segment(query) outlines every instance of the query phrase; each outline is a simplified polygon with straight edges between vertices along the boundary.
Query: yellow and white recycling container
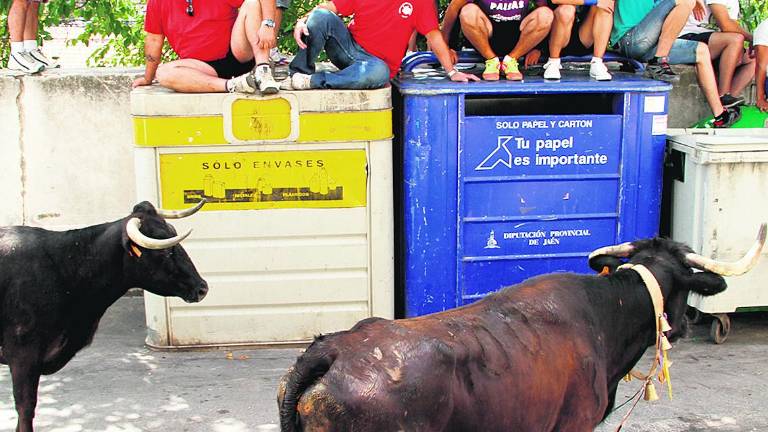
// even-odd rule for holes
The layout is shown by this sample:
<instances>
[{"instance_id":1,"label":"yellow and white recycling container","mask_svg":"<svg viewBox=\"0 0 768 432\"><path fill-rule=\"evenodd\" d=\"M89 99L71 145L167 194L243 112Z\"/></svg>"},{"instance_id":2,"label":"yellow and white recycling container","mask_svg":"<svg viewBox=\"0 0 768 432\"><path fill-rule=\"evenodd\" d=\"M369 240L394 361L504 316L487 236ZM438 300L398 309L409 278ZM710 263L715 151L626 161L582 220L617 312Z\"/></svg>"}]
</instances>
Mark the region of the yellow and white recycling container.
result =
<instances>
[{"instance_id":1,"label":"yellow and white recycling container","mask_svg":"<svg viewBox=\"0 0 768 432\"><path fill-rule=\"evenodd\" d=\"M163 348L303 343L318 334L346 329L361 319L373 316L394 317L392 126L391 95L389 88L368 91L334 90L283 92L267 97L227 94L180 94L154 86L134 90L131 95L131 109L135 130L135 170L139 199L151 201L166 209L185 209L205 197L208 203L194 216L174 222L178 229L193 228L194 232L183 244L211 290L201 303L188 304L179 299L145 294L149 346Z\"/></svg>"}]
</instances>

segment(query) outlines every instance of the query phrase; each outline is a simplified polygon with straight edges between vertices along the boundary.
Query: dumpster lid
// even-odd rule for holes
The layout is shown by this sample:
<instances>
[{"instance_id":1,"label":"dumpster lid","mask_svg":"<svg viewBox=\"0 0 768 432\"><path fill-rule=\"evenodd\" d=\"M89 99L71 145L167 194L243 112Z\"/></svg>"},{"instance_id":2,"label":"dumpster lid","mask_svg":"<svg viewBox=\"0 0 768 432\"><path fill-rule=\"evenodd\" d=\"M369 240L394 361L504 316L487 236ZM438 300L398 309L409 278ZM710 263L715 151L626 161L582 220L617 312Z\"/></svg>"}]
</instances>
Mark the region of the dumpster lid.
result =
<instances>
[{"instance_id":1,"label":"dumpster lid","mask_svg":"<svg viewBox=\"0 0 768 432\"><path fill-rule=\"evenodd\" d=\"M522 82L512 82L504 80L463 83L455 83L441 75L435 78L428 74L419 75L418 70L415 75L405 73L393 80L393 84L402 94L411 95L454 94L471 94L475 95L490 94L520 95L543 94L590 93L659 92L667 92L673 88L670 84L655 80L648 79L636 74L615 72L613 80L600 82L590 79L587 74L574 71L564 75L560 81L548 82L540 76L526 76Z\"/></svg>"},{"instance_id":2,"label":"dumpster lid","mask_svg":"<svg viewBox=\"0 0 768 432\"><path fill-rule=\"evenodd\" d=\"M668 136L673 148L681 149L680 147L715 153L750 152L768 152L768 130L763 136L752 136L740 135L731 133L727 134L692 134L676 135Z\"/></svg>"},{"instance_id":3,"label":"dumpster lid","mask_svg":"<svg viewBox=\"0 0 768 432\"><path fill-rule=\"evenodd\" d=\"M202 116L219 115L223 112L225 103L230 105L234 99L252 99L257 100L283 97L287 99L299 100L298 107L300 112L323 112L374 111L391 109L391 87L371 90L325 90L281 91L274 95L265 97L257 95L222 93L178 93L157 85L134 88L130 94L131 114L135 116Z\"/></svg>"}]
</instances>

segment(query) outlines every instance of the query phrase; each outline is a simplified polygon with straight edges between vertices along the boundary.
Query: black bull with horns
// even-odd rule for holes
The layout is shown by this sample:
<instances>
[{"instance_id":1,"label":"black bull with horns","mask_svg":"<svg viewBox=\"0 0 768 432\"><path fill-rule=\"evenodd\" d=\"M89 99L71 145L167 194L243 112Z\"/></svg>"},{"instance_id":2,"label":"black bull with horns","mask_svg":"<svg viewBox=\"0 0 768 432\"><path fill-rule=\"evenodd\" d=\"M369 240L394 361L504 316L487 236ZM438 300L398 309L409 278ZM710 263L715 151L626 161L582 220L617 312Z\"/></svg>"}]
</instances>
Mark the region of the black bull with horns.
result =
<instances>
[{"instance_id":1,"label":"black bull with horns","mask_svg":"<svg viewBox=\"0 0 768 432\"><path fill-rule=\"evenodd\" d=\"M349 330L318 337L299 358L280 383L278 401L282 431L342 432L535 431L582 432L594 429L613 408L618 383L656 340L656 322L651 297L638 272L617 268L624 260L647 267L660 285L671 330L668 335L671 341L681 336L687 297L690 290L709 297L727 289L723 276L746 272L756 263L765 242L766 228L764 223L753 248L737 263L721 263L695 254L688 246L666 239L650 239L600 249L590 255L589 266L599 271L606 267L612 272L605 276L559 273L540 276L497 292L474 304L432 315L403 320L365 319Z\"/></svg>"},{"instance_id":2,"label":"black bull with horns","mask_svg":"<svg viewBox=\"0 0 768 432\"><path fill-rule=\"evenodd\" d=\"M100 320L106 309L131 288L138 287L163 296L177 296L188 302L200 302L209 289L180 243L192 230L180 235L163 219L187 217L203 206L204 200L191 209L173 212L157 210L147 201L136 205L129 216L117 221L64 232L55 232L33 227L15 226L0 228L0 361L10 367L15 402L18 415L17 431L31 432L40 375L56 373L81 349L91 342Z\"/></svg>"}]
</instances>

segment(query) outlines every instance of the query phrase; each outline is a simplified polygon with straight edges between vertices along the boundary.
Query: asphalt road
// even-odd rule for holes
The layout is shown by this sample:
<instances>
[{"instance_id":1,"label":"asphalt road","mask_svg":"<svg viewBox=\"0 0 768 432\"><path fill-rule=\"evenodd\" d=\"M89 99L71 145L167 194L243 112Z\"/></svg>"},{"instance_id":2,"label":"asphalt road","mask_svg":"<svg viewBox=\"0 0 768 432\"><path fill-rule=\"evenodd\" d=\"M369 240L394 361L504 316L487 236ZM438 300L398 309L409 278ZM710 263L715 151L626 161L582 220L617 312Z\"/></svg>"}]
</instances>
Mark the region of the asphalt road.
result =
<instances>
[{"instance_id":1,"label":"asphalt road","mask_svg":"<svg viewBox=\"0 0 768 432\"><path fill-rule=\"evenodd\" d=\"M144 347L144 322L143 301L139 296L120 299L106 314L92 346L82 350L60 373L42 379L35 430L63 432L96 431L123 432L149 431L232 432L276 430L277 414L275 391L277 381L299 354L298 349L221 350L197 352L157 352ZM724 345L714 345L707 339L708 325L696 326L692 337L678 342L670 353L674 363L671 370L674 387L674 399L670 401L662 393L662 399L653 403L640 402L623 432L768 431L768 314L745 314L734 317L732 334ZM0 369L0 431L14 431L16 418L11 392L10 377L6 366ZM621 402L637 391L639 384L635 381L629 384L622 383L617 400ZM625 408L613 415L597 431L612 432L625 412ZM651 361L649 357L639 364L644 370Z\"/></svg>"}]
</instances>

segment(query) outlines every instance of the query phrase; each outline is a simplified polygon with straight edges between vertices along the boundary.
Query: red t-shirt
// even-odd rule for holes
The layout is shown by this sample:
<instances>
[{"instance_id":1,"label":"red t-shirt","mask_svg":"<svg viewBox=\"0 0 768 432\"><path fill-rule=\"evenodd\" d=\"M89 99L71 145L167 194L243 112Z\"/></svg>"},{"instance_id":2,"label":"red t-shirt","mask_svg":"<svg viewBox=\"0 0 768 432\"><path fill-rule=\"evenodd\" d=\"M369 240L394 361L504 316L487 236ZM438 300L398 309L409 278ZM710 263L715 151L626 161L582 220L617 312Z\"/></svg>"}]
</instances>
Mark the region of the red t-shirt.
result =
<instances>
[{"instance_id":1,"label":"red t-shirt","mask_svg":"<svg viewBox=\"0 0 768 432\"><path fill-rule=\"evenodd\" d=\"M389 66L391 72L390 77L394 76L399 69L401 61L406 51L411 34L415 30L424 35L439 28L434 0L332 0L339 14L343 16L354 16L349 28L352 37L365 51L385 61Z\"/></svg>"},{"instance_id":2,"label":"red t-shirt","mask_svg":"<svg viewBox=\"0 0 768 432\"><path fill-rule=\"evenodd\" d=\"M194 13L191 17L186 14L187 4L186 0L147 0L146 15L144 28L148 33L161 34L165 36L174 50L182 59L189 58L205 61L217 60L225 57L229 51L232 28L238 15L238 9L244 0L192 0Z\"/></svg>"}]
</instances>

